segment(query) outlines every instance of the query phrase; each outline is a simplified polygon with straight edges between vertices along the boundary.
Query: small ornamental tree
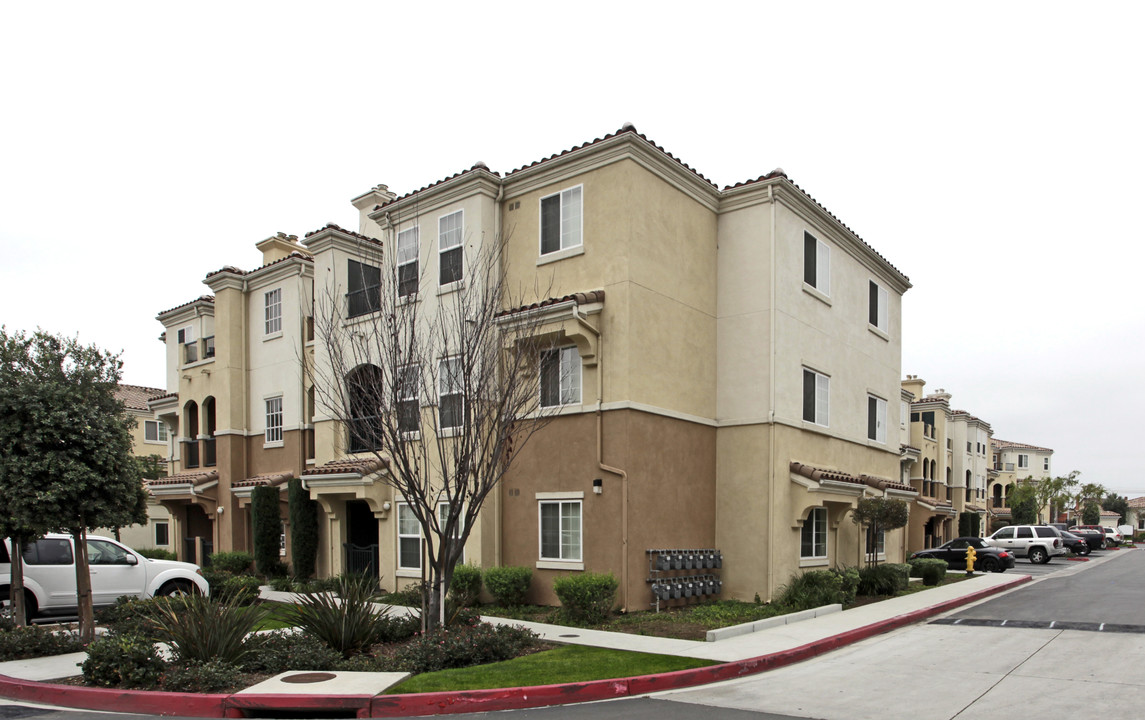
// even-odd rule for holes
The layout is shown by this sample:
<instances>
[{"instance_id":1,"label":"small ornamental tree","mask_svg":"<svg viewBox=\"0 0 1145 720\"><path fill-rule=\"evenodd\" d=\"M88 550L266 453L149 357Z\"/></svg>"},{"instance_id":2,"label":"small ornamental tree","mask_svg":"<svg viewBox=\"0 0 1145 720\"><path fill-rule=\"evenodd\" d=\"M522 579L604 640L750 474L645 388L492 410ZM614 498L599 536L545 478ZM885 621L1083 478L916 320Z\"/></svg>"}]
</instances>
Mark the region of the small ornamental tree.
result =
<instances>
[{"instance_id":1,"label":"small ornamental tree","mask_svg":"<svg viewBox=\"0 0 1145 720\"><path fill-rule=\"evenodd\" d=\"M253 529L253 541L256 572L265 576L273 575L278 568L280 561L280 543L282 524L279 506L279 490L274 486L264 485L253 488L251 495L251 513Z\"/></svg>"},{"instance_id":2,"label":"small ornamental tree","mask_svg":"<svg viewBox=\"0 0 1145 720\"><path fill-rule=\"evenodd\" d=\"M310 498L308 493L302 486L300 479L294 478L289 481L288 492L289 513L291 532L291 554L294 577L302 579L310 578L315 572L318 547L318 503Z\"/></svg>"},{"instance_id":3,"label":"small ornamental tree","mask_svg":"<svg viewBox=\"0 0 1145 720\"><path fill-rule=\"evenodd\" d=\"M963 512L959 513L958 530L959 536L964 537L976 537L980 535L980 516L975 512Z\"/></svg>"},{"instance_id":4,"label":"small ornamental tree","mask_svg":"<svg viewBox=\"0 0 1145 720\"><path fill-rule=\"evenodd\" d=\"M1036 524L1038 520L1038 501L1036 491L1032 483L1020 482L1014 486L1009 499L1012 523L1018 525Z\"/></svg>"},{"instance_id":5,"label":"small ornamental tree","mask_svg":"<svg viewBox=\"0 0 1145 720\"><path fill-rule=\"evenodd\" d=\"M1094 500L1089 500L1084 504L1082 514L1082 524L1087 525L1098 525L1100 521L1101 506Z\"/></svg>"},{"instance_id":6,"label":"small ornamental tree","mask_svg":"<svg viewBox=\"0 0 1145 720\"><path fill-rule=\"evenodd\" d=\"M879 497L861 499L852 514L852 521L861 528L865 527L868 534L877 538L879 533L904 527L907 523L909 518L909 510L906 502L901 500ZM868 565L878 565L877 553L868 553Z\"/></svg>"},{"instance_id":7,"label":"small ornamental tree","mask_svg":"<svg viewBox=\"0 0 1145 720\"><path fill-rule=\"evenodd\" d=\"M4 508L0 529L30 539L46 531L70 532L75 542L75 565L80 642L87 644L94 639L91 584L87 555L87 531L101 527L117 528L146 521L146 500L137 463L133 460L131 430L136 423L116 396L122 365L118 355L65 338L38 331L30 336L0 328L0 508ZM19 551L13 553L12 592L18 614L23 611L22 565Z\"/></svg>"}]
</instances>

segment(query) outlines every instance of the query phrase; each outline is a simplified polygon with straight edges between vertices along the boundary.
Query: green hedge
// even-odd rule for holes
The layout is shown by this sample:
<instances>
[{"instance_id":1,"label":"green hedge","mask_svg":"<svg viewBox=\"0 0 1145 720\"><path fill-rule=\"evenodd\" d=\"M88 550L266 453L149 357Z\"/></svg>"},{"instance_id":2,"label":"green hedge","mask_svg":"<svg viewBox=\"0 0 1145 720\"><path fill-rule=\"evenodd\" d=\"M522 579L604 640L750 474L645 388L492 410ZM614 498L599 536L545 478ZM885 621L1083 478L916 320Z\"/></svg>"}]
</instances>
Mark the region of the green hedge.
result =
<instances>
[{"instance_id":1,"label":"green hedge","mask_svg":"<svg viewBox=\"0 0 1145 720\"><path fill-rule=\"evenodd\" d=\"M252 553L237 551L217 552L210 555L208 565L214 570L225 573L236 574L251 572L254 561Z\"/></svg>"},{"instance_id":2,"label":"green hedge","mask_svg":"<svg viewBox=\"0 0 1145 720\"><path fill-rule=\"evenodd\" d=\"M859 569L860 577L858 591L858 595L871 596L886 596L893 595L907 587L909 583L910 566L902 564L883 564Z\"/></svg>"},{"instance_id":3,"label":"green hedge","mask_svg":"<svg viewBox=\"0 0 1145 720\"><path fill-rule=\"evenodd\" d=\"M944 560L933 558L917 558L909 561L911 568L911 577L921 578L925 586L937 586L945 577L948 565Z\"/></svg>"},{"instance_id":4,"label":"green hedge","mask_svg":"<svg viewBox=\"0 0 1145 720\"><path fill-rule=\"evenodd\" d=\"M449 590L449 594L455 603L462 607L468 607L476 604L480 595L482 584L482 573L478 567L467 564L457 564L454 568Z\"/></svg>"},{"instance_id":5,"label":"green hedge","mask_svg":"<svg viewBox=\"0 0 1145 720\"><path fill-rule=\"evenodd\" d=\"M860 580L859 570L853 568L839 569L812 570L793 577L789 583L781 588L777 599L778 603L795 611L799 611L834 604L848 605L854 601L858 591Z\"/></svg>"},{"instance_id":6,"label":"green hedge","mask_svg":"<svg viewBox=\"0 0 1145 720\"><path fill-rule=\"evenodd\" d=\"M529 567L511 567L495 567L487 569L483 575L483 584L493 597L498 605L512 607L524 604L531 583L532 571Z\"/></svg>"},{"instance_id":7,"label":"green hedge","mask_svg":"<svg viewBox=\"0 0 1145 720\"><path fill-rule=\"evenodd\" d=\"M554 582L554 590L569 618L575 621L591 624L601 623L607 618L615 604L615 598L618 587L618 581L611 573L603 574L584 572L557 578Z\"/></svg>"}]
</instances>

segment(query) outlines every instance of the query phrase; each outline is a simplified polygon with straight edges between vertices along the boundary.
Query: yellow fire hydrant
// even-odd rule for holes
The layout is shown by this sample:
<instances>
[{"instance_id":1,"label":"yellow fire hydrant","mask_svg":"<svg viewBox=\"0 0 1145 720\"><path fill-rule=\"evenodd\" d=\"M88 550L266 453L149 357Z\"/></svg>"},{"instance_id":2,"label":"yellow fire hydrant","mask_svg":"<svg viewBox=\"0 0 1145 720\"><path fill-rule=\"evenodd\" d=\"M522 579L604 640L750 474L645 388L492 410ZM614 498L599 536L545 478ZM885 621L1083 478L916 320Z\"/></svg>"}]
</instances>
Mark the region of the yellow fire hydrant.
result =
<instances>
[{"instance_id":1,"label":"yellow fire hydrant","mask_svg":"<svg viewBox=\"0 0 1145 720\"><path fill-rule=\"evenodd\" d=\"M966 559L966 570L967 574L973 574L974 570L974 564L976 560L976 549L972 546L967 548Z\"/></svg>"}]
</instances>

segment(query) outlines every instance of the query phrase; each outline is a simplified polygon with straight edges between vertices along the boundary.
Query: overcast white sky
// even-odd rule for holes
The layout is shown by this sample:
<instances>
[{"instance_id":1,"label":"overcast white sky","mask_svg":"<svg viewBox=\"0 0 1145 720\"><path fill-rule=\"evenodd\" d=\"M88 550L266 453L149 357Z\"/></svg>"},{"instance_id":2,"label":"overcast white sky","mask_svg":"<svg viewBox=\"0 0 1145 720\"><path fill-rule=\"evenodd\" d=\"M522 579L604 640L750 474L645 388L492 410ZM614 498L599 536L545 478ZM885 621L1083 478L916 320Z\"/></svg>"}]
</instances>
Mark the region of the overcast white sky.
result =
<instances>
[{"instance_id":1,"label":"overcast white sky","mask_svg":"<svg viewBox=\"0 0 1145 720\"><path fill-rule=\"evenodd\" d=\"M952 404L990 422L997 438L1054 448L1055 473L1073 471L1128 496L1145 494L1132 412L1145 405L1142 377L1145 319L1136 277L1142 264L1143 128L1141 5L1060 3L578 3L575 12L543 3L7 2L0 7L0 322L12 329L44 329L124 352L125 382L162 387L165 383L157 313L206 293L205 273L228 264L250 269L261 262L253 243L278 231L301 235L331 222L357 228L351 198L382 182L401 195L482 161L501 173L632 124L721 187L780 168L912 279L904 300L903 370L953 394Z\"/></svg>"}]
</instances>

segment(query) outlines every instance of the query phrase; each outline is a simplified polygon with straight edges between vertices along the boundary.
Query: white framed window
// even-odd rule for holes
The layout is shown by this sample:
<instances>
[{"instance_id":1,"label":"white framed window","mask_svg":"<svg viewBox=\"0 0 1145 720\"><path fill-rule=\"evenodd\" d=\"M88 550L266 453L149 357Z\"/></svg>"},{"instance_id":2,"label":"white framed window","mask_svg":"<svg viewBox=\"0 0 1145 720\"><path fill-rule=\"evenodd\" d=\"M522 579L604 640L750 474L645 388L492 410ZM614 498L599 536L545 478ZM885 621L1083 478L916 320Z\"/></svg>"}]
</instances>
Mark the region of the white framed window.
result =
<instances>
[{"instance_id":1,"label":"white framed window","mask_svg":"<svg viewBox=\"0 0 1145 720\"><path fill-rule=\"evenodd\" d=\"M283 400L281 396L277 396L265 399L266 419L265 441L267 444L283 442Z\"/></svg>"},{"instance_id":2,"label":"white framed window","mask_svg":"<svg viewBox=\"0 0 1145 720\"><path fill-rule=\"evenodd\" d=\"M408 503L400 502L398 506L398 521L397 525L398 539L398 568L404 570L419 570L421 567L422 551L420 525Z\"/></svg>"},{"instance_id":3,"label":"white framed window","mask_svg":"<svg viewBox=\"0 0 1145 720\"><path fill-rule=\"evenodd\" d=\"M282 332L282 320L281 289L277 288L264 293L264 298L265 320L264 335L270 335Z\"/></svg>"},{"instance_id":4,"label":"white framed window","mask_svg":"<svg viewBox=\"0 0 1145 720\"><path fill-rule=\"evenodd\" d=\"M437 506L438 518L439 526L443 534L446 527L451 506L451 502L439 502ZM457 519L458 524L454 529L452 536L455 540L461 537L462 524L464 521L464 515L462 514ZM464 549L459 557L458 562L464 562Z\"/></svg>"},{"instance_id":5,"label":"white framed window","mask_svg":"<svg viewBox=\"0 0 1145 720\"><path fill-rule=\"evenodd\" d=\"M906 429L909 416L908 405L906 401L900 401L900 429Z\"/></svg>"},{"instance_id":6,"label":"white framed window","mask_svg":"<svg viewBox=\"0 0 1145 720\"><path fill-rule=\"evenodd\" d=\"M875 533L872 528L868 526L866 530L866 547L865 551L868 558L872 560L885 555L885 531L881 529Z\"/></svg>"},{"instance_id":7,"label":"white framed window","mask_svg":"<svg viewBox=\"0 0 1145 720\"><path fill-rule=\"evenodd\" d=\"M168 436L166 424L161 421L153 420L144 420L144 429L145 441L149 443L166 444L168 440Z\"/></svg>"},{"instance_id":8,"label":"white framed window","mask_svg":"<svg viewBox=\"0 0 1145 720\"><path fill-rule=\"evenodd\" d=\"M1018 454L1017 459L1017 465L1018 469L1025 469L1029 468L1029 456L1026 454Z\"/></svg>"},{"instance_id":9,"label":"white framed window","mask_svg":"<svg viewBox=\"0 0 1145 720\"><path fill-rule=\"evenodd\" d=\"M869 281L869 324L887 333L889 326L888 314L889 300L889 296L887 290L873 281Z\"/></svg>"},{"instance_id":10,"label":"white framed window","mask_svg":"<svg viewBox=\"0 0 1145 720\"><path fill-rule=\"evenodd\" d=\"M542 351L540 363L541 407L552 407L581 403L581 363L578 350L575 346Z\"/></svg>"},{"instance_id":11,"label":"white framed window","mask_svg":"<svg viewBox=\"0 0 1145 720\"><path fill-rule=\"evenodd\" d=\"M803 420L824 426L828 426L829 395L829 377L811 369L803 367Z\"/></svg>"},{"instance_id":12,"label":"white framed window","mask_svg":"<svg viewBox=\"0 0 1145 720\"><path fill-rule=\"evenodd\" d=\"M544 255L582 245L582 186L576 186L540 199L541 220L540 225L540 254Z\"/></svg>"},{"instance_id":13,"label":"white framed window","mask_svg":"<svg viewBox=\"0 0 1145 720\"><path fill-rule=\"evenodd\" d=\"M459 282L463 279L463 209L439 218L439 285L444 286L452 283Z\"/></svg>"},{"instance_id":14,"label":"white framed window","mask_svg":"<svg viewBox=\"0 0 1145 720\"><path fill-rule=\"evenodd\" d=\"M153 538L155 547L165 547L170 545L169 522L164 520L157 520L153 522Z\"/></svg>"},{"instance_id":15,"label":"white framed window","mask_svg":"<svg viewBox=\"0 0 1145 720\"><path fill-rule=\"evenodd\" d=\"M419 282L419 228L415 227L397 233L397 242L398 297L408 297L417 293Z\"/></svg>"},{"instance_id":16,"label":"white framed window","mask_svg":"<svg viewBox=\"0 0 1145 720\"><path fill-rule=\"evenodd\" d=\"M539 509L540 559L545 560L570 561L580 561L582 557L582 504L580 500L541 502Z\"/></svg>"},{"instance_id":17,"label":"white framed window","mask_svg":"<svg viewBox=\"0 0 1145 720\"><path fill-rule=\"evenodd\" d=\"M868 439L885 444L887 441L886 433L887 419L887 404L885 400L872 395L868 395Z\"/></svg>"},{"instance_id":18,"label":"white framed window","mask_svg":"<svg viewBox=\"0 0 1145 720\"><path fill-rule=\"evenodd\" d=\"M464 404L463 369L461 358L448 358L440 360L438 381L439 426L443 431L463 427L465 410Z\"/></svg>"},{"instance_id":19,"label":"white framed window","mask_svg":"<svg viewBox=\"0 0 1145 720\"><path fill-rule=\"evenodd\" d=\"M814 288L826 296L830 297L830 249L827 245L805 231L804 246L805 253L804 260L804 283Z\"/></svg>"},{"instance_id":20,"label":"white framed window","mask_svg":"<svg viewBox=\"0 0 1145 720\"><path fill-rule=\"evenodd\" d=\"M184 363L187 364L198 361L198 349L194 325L177 330L177 337L178 343L183 347Z\"/></svg>"},{"instance_id":21,"label":"white framed window","mask_svg":"<svg viewBox=\"0 0 1145 720\"><path fill-rule=\"evenodd\" d=\"M380 303L381 272L380 268L353 260L348 260L347 267L347 317L352 318L357 317L380 310Z\"/></svg>"},{"instance_id":22,"label":"white framed window","mask_svg":"<svg viewBox=\"0 0 1145 720\"><path fill-rule=\"evenodd\" d=\"M827 513L826 508L819 507L811 510L803 523L801 531L800 557L804 559L825 559L827 555Z\"/></svg>"},{"instance_id":23,"label":"white framed window","mask_svg":"<svg viewBox=\"0 0 1145 720\"><path fill-rule=\"evenodd\" d=\"M1048 457L1047 458L1043 458L1043 470L1048 472L1050 468L1050 461Z\"/></svg>"},{"instance_id":24,"label":"white framed window","mask_svg":"<svg viewBox=\"0 0 1145 720\"><path fill-rule=\"evenodd\" d=\"M398 388L398 414L399 430L404 433L420 433L420 417L419 384L420 374L418 365L408 365L399 369Z\"/></svg>"}]
</instances>

